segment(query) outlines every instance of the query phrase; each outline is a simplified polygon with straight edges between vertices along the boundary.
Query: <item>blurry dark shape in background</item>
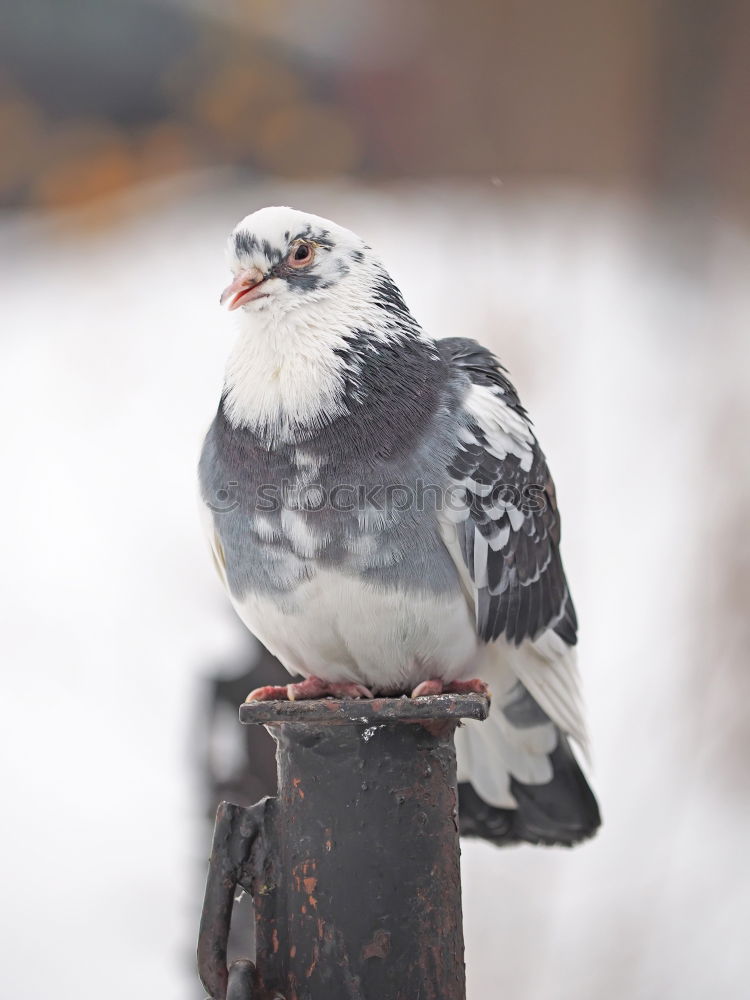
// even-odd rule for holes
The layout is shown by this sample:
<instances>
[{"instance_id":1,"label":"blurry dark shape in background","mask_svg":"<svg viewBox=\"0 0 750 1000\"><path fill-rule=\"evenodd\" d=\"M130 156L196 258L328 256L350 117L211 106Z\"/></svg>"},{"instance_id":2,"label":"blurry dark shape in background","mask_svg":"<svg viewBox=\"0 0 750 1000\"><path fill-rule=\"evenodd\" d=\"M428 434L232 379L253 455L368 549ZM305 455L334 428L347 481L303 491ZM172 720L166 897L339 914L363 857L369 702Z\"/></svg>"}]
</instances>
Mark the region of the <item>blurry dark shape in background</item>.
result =
<instances>
[{"instance_id":1,"label":"blurry dark shape in background","mask_svg":"<svg viewBox=\"0 0 750 1000\"><path fill-rule=\"evenodd\" d=\"M238 711L248 693L256 687L268 684L287 684L291 678L283 666L263 647L253 642L255 652L248 652L247 669L223 665L214 673L207 693L208 711L199 721L198 732L205 734L206 744L202 763L206 780L207 800L207 816L212 823L219 803L224 799L247 807L265 796L276 792L275 744L264 727L239 726Z\"/></svg>"},{"instance_id":2,"label":"blurry dark shape in background","mask_svg":"<svg viewBox=\"0 0 750 1000\"><path fill-rule=\"evenodd\" d=\"M209 166L234 164L292 177L318 177L344 173L360 165L363 146L343 107L336 104L331 73L311 67L279 44L260 41L210 17L174 5L143 2L125 5L94 0L34 0L7 11L0 51L4 74L0 82L0 141L5 152L0 177L1 203L52 208L80 204L154 178Z\"/></svg>"},{"instance_id":3,"label":"blurry dark shape in background","mask_svg":"<svg viewBox=\"0 0 750 1000\"><path fill-rule=\"evenodd\" d=\"M256 0L216 5L142 0L124 5L108 0L28 0L5 10L0 59L4 68L0 81L0 204L57 207L81 204L145 181L211 165L230 165L287 178L442 176L584 184L695 201L750 217L750 138L743 97L750 89L750 66L744 41L750 28L750 6L737 0L594 3L589 0L520 4L507 0L473 0L458 10L445 0L400 5L393 0L359 0L271 5Z\"/></svg>"},{"instance_id":4,"label":"blurry dark shape in background","mask_svg":"<svg viewBox=\"0 0 750 1000\"><path fill-rule=\"evenodd\" d=\"M266 796L275 794L277 785L275 747L274 741L263 726L240 726L238 716L238 709L253 688L267 684L283 684L289 681L289 674L269 652L251 639L248 634L246 662L240 663L226 663L209 670L210 681L202 696L194 731L200 735L202 749L198 765L204 776L206 828L201 840L201 851L209 843L218 804L224 800L248 807ZM234 908L228 946L231 960L242 957L254 958L253 905L250 896L241 893ZM205 869L201 867L196 884L196 900L200 898ZM203 995L196 982L196 998Z\"/></svg>"}]
</instances>

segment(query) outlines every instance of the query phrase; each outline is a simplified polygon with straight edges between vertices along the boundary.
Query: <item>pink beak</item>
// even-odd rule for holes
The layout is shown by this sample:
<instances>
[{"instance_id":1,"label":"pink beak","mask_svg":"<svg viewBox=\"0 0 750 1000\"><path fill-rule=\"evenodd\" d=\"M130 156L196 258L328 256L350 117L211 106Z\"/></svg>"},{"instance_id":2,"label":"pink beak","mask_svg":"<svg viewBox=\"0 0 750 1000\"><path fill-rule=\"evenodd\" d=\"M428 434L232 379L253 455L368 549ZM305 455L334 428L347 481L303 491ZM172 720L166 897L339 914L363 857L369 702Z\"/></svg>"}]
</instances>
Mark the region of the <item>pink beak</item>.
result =
<instances>
[{"instance_id":1,"label":"pink beak","mask_svg":"<svg viewBox=\"0 0 750 1000\"><path fill-rule=\"evenodd\" d=\"M267 295L261 289L265 277L258 267L252 267L240 272L231 283L223 291L220 298L220 305L228 304L228 309L231 311L252 300Z\"/></svg>"}]
</instances>

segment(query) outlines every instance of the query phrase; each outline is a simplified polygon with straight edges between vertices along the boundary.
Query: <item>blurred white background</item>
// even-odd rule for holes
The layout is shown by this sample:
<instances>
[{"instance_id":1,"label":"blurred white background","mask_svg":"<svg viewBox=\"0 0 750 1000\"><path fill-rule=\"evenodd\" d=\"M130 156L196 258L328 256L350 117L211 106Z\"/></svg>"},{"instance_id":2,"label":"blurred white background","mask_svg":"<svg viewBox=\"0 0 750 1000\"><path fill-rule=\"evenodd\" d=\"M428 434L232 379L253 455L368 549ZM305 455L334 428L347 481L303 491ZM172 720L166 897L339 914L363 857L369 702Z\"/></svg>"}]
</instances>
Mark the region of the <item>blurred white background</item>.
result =
<instances>
[{"instance_id":1,"label":"blurred white background","mask_svg":"<svg viewBox=\"0 0 750 1000\"><path fill-rule=\"evenodd\" d=\"M349 7L327 0L318 19L305 5L136 3L33 0L9 13L0 52L0 258L3 564L3 821L0 996L16 999L201 998L192 959L210 838L205 767L208 696L216 677L246 670L249 644L215 577L198 522L194 471L203 434L215 410L234 326L217 302L226 281L223 241L240 216L277 202L334 218L378 249L422 325L434 336L473 335L498 352L529 408L555 477L563 518L563 553L581 621L580 654L604 825L597 839L572 851L463 845L468 1000L499 996L522 1000L744 1000L750 979L748 833L750 515L750 258L747 124L739 103L750 64L740 39L749 11L738 2L592 5L580 0L531 8L472 0L470 17L457 18L451 5L416 3L404 22L388 0ZM232 722L213 752L220 771L235 752Z\"/></svg>"},{"instance_id":2,"label":"blurred white background","mask_svg":"<svg viewBox=\"0 0 750 1000\"><path fill-rule=\"evenodd\" d=\"M224 172L134 194L118 223L94 235L71 234L67 217L8 222L1 233L6 264L0 294L7 322L3 357L5 693L3 770L5 795L3 995L25 1000L54 993L65 998L156 996L196 996L191 957L209 836L194 754L205 673L217 659L241 657L246 641L212 572L196 516L194 469L199 443L217 402L233 322L216 305L224 280L223 239L236 220L257 205L286 201L352 226L380 250L425 328L437 335L476 334L506 361L533 416L556 477L564 521L564 553L582 621L581 656L605 826L597 839L572 852L465 844L464 875L469 996L506 995L528 998L743 997L750 887L744 854L747 835L747 540L744 530L750 486L746 456L750 244L731 225L716 226L698 248L668 255L670 225L629 203L562 192L507 198L495 188L432 186L388 189L247 185Z\"/></svg>"}]
</instances>

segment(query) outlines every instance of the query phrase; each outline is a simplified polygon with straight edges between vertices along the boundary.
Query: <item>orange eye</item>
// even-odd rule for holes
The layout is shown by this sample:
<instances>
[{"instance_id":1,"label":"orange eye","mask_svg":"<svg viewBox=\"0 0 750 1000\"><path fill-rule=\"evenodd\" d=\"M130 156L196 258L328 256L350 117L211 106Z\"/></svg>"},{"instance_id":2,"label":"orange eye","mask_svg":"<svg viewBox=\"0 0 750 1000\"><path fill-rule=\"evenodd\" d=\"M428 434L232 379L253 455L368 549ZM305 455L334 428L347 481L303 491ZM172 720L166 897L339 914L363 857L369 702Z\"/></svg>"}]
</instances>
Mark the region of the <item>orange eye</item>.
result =
<instances>
[{"instance_id":1,"label":"orange eye","mask_svg":"<svg viewBox=\"0 0 750 1000\"><path fill-rule=\"evenodd\" d=\"M300 268L308 266L312 262L313 256L313 248L311 244L306 242L299 242L292 250L288 259L289 266Z\"/></svg>"}]
</instances>

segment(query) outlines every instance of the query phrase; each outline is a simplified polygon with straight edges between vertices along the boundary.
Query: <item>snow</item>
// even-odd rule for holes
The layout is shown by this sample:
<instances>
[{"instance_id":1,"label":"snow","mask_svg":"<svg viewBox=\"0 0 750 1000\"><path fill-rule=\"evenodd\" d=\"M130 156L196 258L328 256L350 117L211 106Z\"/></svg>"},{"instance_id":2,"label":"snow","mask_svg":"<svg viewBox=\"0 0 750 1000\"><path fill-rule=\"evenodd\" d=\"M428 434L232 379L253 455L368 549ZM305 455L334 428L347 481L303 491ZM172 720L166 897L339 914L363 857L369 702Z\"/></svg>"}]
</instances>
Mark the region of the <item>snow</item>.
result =
<instances>
[{"instance_id":1,"label":"snow","mask_svg":"<svg viewBox=\"0 0 750 1000\"><path fill-rule=\"evenodd\" d=\"M746 521L750 482L746 452L750 243L726 221L685 242L682 230L638 205L574 192L513 192L437 185L384 190L250 186L227 174L211 174L148 190L112 206L107 226L82 231L74 218L9 218L0 223L3 354L0 370L3 465L4 724L0 736L4 795L2 995L24 1000L55 994L63 1000L131 1000L133 996L199 997L191 960L209 840L193 752L202 682L216 661L240 653L245 641L214 576L196 514L194 469L201 438L216 405L233 322L216 304L225 282L224 237L236 220L264 203L288 203L331 217L359 232L380 251L423 325L437 335L474 335L499 351L531 412L557 481L564 526L563 549L582 624L581 657L605 827L595 842L570 852L464 845L464 897L469 995L568 1000L743 998L748 967L744 932L750 912L745 844L749 806L746 760L748 547Z\"/></svg>"}]
</instances>

